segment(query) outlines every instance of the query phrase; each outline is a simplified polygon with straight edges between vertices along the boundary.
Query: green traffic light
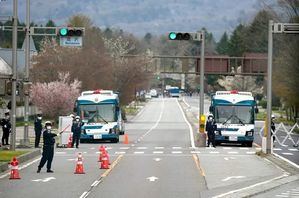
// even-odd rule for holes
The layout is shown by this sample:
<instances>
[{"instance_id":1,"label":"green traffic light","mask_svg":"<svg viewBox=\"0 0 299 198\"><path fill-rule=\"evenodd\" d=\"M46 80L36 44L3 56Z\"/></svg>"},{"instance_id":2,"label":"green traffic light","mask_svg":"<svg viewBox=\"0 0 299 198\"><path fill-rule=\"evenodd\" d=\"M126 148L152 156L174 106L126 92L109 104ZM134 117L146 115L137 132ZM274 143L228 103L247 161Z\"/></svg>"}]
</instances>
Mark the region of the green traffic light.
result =
<instances>
[{"instance_id":1,"label":"green traffic light","mask_svg":"<svg viewBox=\"0 0 299 198\"><path fill-rule=\"evenodd\" d=\"M176 38L176 33L175 32L171 32L170 34L169 32L169 39L171 40L175 40Z\"/></svg>"},{"instance_id":2,"label":"green traffic light","mask_svg":"<svg viewBox=\"0 0 299 198\"><path fill-rule=\"evenodd\" d=\"M59 30L59 34L62 36L66 36L68 32L68 29L66 28L62 28Z\"/></svg>"}]
</instances>

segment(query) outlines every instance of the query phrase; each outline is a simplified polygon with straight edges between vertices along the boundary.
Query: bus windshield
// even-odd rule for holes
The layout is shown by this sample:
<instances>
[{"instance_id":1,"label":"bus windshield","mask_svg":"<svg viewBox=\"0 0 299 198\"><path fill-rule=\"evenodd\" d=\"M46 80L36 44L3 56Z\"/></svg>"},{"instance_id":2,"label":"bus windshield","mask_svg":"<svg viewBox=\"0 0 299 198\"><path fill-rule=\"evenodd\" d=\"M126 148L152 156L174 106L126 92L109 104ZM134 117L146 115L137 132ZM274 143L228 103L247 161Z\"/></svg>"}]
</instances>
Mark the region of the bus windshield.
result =
<instances>
[{"instance_id":1,"label":"bus windshield","mask_svg":"<svg viewBox=\"0 0 299 198\"><path fill-rule=\"evenodd\" d=\"M115 105L113 104L103 104L99 105L80 105L80 113L82 120L88 120L89 123L110 122L115 122Z\"/></svg>"},{"instance_id":2,"label":"bus windshield","mask_svg":"<svg viewBox=\"0 0 299 198\"><path fill-rule=\"evenodd\" d=\"M254 124L254 116L253 107L249 106L216 106L215 109L215 119L216 123L220 123L237 124Z\"/></svg>"}]
</instances>

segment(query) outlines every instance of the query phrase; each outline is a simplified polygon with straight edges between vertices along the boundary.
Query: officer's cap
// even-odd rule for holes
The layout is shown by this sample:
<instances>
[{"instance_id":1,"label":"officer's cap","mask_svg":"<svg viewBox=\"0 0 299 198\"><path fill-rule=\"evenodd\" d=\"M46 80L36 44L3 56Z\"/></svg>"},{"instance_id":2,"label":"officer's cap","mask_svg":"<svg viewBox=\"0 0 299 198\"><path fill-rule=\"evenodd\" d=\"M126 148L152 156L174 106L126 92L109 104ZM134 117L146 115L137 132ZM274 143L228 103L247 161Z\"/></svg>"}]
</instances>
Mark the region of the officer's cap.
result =
<instances>
[{"instance_id":1,"label":"officer's cap","mask_svg":"<svg viewBox=\"0 0 299 198\"><path fill-rule=\"evenodd\" d=\"M7 111L6 113L5 111L5 116L8 115L9 115L9 111Z\"/></svg>"},{"instance_id":2,"label":"officer's cap","mask_svg":"<svg viewBox=\"0 0 299 198\"><path fill-rule=\"evenodd\" d=\"M213 117L211 118L215 117L211 114L209 114L208 118Z\"/></svg>"},{"instance_id":3,"label":"officer's cap","mask_svg":"<svg viewBox=\"0 0 299 198\"><path fill-rule=\"evenodd\" d=\"M79 119L80 119L80 116L77 116L74 118Z\"/></svg>"},{"instance_id":4,"label":"officer's cap","mask_svg":"<svg viewBox=\"0 0 299 198\"><path fill-rule=\"evenodd\" d=\"M46 121L45 124L45 126L52 126L52 122L50 121Z\"/></svg>"}]
</instances>

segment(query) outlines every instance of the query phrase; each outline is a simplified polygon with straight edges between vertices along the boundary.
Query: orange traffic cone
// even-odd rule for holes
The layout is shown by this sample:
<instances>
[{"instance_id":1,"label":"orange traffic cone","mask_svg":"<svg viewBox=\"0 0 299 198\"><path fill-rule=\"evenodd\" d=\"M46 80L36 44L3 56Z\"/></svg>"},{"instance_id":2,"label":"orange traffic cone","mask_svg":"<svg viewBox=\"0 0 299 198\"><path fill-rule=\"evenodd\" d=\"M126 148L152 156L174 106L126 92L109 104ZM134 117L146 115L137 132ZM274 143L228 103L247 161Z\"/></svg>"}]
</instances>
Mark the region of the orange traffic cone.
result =
<instances>
[{"instance_id":1,"label":"orange traffic cone","mask_svg":"<svg viewBox=\"0 0 299 198\"><path fill-rule=\"evenodd\" d=\"M8 179L21 179L19 175L18 165L19 163L17 159L15 158L17 157L13 157L13 158L10 164L11 165L10 178Z\"/></svg>"},{"instance_id":2,"label":"orange traffic cone","mask_svg":"<svg viewBox=\"0 0 299 198\"><path fill-rule=\"evenodd\" d=\"M82 155L81 153L78 153L78 157L76 167L74 174L85 174L83 166Z\"/></svg>"},{"instance_id":3,"label":"orange traffic cone","mask_svg":"<svg viewBox=\"0 0 299 198\"><path fill-rule=\"evenodd\" d=\"M99 148L99 152L100 152L98 160L98 162L101 162L102 160L103 152L105 152L106 151L104 146L102 144Z\"/></svg>"},{"instance_id":4,"label":"orange traffic cone","mask_svg":"<svg viewBox=\"0 0 299 198\"><path fill-rule=\"evenodd\" d=\"M107 153L105 152L102 158L101 167L99 168L104 169L109 169L109 158L107 157Z\"/></svg>"},{"instance_id":5,"label":"orange traffic cone","mask_svg":"<svg viewBox=\"0 0 299 198\"><path fill-rule=\"evenodd\" d=\"M71 148L72 146L72 134L70 134L68 141L67 148Z\"/></svg>"},{"instance_id":6,"label":"orange traffic cone","mask_svg":"<svg viewBox=\"0 0 299 198\"><path fill-rule=\"evenodd\" d=\"M129 142L128 135L126 133L124 136L124 144L129 144Z\"/></svg>"}]
</instances>

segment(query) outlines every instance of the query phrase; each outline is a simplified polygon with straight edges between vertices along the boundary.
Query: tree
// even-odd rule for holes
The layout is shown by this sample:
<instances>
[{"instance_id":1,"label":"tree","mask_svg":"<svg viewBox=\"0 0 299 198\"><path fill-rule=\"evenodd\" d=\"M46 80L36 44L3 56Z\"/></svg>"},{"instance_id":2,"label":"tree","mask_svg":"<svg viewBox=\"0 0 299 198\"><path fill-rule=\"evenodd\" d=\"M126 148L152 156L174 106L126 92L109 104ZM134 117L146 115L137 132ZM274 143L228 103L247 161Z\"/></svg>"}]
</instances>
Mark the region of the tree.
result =
<instances>
[{"instance_id":1,"label":"tree","mask_svg":"<svg viewBox=\"0 0 299 198\"><path fill-rule=\"evenodd\" d=\"M37 82L32 85L30 98L33 104L37 106L41 110L43 114L50 118L56 119L61 115L65 115L69 114L74 106L75 101L80 94L80 90L81 82L75 79L73 82L71 82L69 73L59 73L58 80L47 83L41 83Z\"/></svg>"},{"instance_id":2,"label":"tree","mask_svg":"<svg viewBox=\"0 0 299 198\"><path fill-rule=\"evenodd\" d=\"M80 27L91 28L93 24L91 19L89 17L82 14L76 14L78 15L71 16L68 20L68 25L70 25L74 27Z\"/></svg>"},{"instance_id":3,"label":"tree","mask_svg":"<svg viewBox=\"0 0 299 198\"><path fill-rule=\"evenodd\" d=\"M217 45L216 50L219 54L223 55L227 55L229 52L228 53L229 45L229 41L228 36L226 32L225 31L221 38L218 44Z\"/></svg>"},{"instance_id":4,"label":"tree","mask_svg":"<svg viewBox=\"0 0 299 198\"><path fill-rule=\"evenodd\" d=\"M232 56L236 56L238 57L243 55L243 54L246 50L245 42L244 40L246 28L244 25L240 24L239 24L233 32L231 38L230 36L229 45L229 55Z\"/></svg>"}]
</instances>

